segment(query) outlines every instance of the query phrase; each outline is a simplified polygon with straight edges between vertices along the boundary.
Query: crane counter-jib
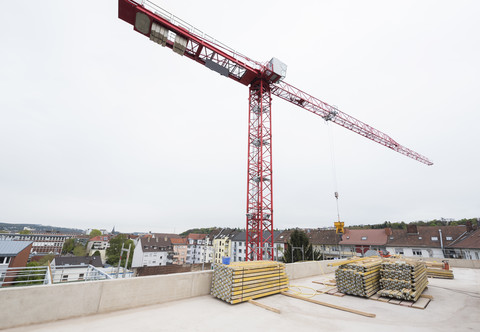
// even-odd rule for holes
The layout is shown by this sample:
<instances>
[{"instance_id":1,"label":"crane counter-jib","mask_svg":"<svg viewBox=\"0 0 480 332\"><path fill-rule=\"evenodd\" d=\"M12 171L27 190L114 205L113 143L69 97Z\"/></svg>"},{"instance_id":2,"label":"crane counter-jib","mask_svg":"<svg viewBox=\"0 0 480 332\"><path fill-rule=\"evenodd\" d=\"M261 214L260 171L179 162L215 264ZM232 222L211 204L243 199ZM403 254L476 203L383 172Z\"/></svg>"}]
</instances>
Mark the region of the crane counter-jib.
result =
<instances>
[{"instance_id":1,"label":"crane counter-jib","mask_svg":"<svg viewBox=\"0 0 480 332\"><path fill-rule=\"evenodd\" d=\"M179 19L152 3L148 1L119 0L118 14L119 18L134 26L134 30L148 37L155 42L171 49L177 53L204 65L208 68L243 84L248 86L256 79L264 76L265 66L259 62L253 60L243 55L224 45L185 22Z\"/></svg>"}]
</instances>

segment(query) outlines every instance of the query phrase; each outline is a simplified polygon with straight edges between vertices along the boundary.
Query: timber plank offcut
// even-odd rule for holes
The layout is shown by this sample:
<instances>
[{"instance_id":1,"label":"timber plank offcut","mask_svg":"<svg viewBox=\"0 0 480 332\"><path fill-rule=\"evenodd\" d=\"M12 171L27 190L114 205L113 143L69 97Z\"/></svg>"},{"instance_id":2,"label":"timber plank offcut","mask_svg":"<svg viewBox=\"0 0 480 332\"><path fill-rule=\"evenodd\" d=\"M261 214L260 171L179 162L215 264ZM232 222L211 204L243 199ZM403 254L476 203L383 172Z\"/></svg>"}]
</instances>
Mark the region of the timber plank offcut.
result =
<instances>
[{"instance_id":1,"label":"timber plank offcut","mask_svg":"<svg viewBox=\"0 0 480 332\"><path fill-rule=\"evenodd\" d=\"M288 279L285 270L285 264L271 261L250 261L248 262L236 262L229 265L219 264L214 264L214 274L212 280L211 294L220 299L232 304L243 302L288 290Z\"/></svg>"}]
</instances>

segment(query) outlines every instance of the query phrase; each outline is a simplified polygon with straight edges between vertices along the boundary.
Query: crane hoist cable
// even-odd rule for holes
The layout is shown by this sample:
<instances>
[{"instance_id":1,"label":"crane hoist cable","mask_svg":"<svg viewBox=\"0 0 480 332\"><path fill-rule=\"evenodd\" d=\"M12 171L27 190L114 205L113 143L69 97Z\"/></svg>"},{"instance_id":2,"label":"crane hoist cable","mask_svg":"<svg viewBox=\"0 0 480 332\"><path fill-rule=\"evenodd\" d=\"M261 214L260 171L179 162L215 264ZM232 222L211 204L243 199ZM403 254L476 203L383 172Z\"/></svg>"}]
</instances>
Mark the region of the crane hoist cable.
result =
<instances>
[{"instance_id":1,"label":"crane hoist cable","mask_svg":"<svg viewBox=\"0 0 480 332\"><path fill-rule=\"evenodd\" d=\"M325 121L328 127L328 131L330 150L330 154L332 166L332 174L334 190L334 196L336 200L337 214L338 222L340 222L339 204L338 197L339 199L338 189L337 174L336 170L335 153L334 139L332 126L329 126L329 121Z\"/></svg>"}]
</instances>

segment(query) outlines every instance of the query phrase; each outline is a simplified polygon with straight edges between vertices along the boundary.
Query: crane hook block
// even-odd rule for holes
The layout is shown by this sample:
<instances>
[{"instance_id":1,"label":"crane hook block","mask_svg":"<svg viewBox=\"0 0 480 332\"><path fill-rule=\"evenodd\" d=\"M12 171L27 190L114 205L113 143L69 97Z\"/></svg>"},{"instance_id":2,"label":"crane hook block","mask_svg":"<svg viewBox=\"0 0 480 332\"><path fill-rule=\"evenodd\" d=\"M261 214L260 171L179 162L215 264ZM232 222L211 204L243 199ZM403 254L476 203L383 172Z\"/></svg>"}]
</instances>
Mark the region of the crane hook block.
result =
<instances>
[{"instance_id":1,"label":"crane hook block","mask_svg":"<svg viewBox=\"0 0 480 332\"><path fill-rule=\"evenodd\" d=\"M338 222L334 222L334 225L336 229L336 234L343 234L344 232L344 222L340 222L340 221Z\"/></svg>"},{"instance_id":2,"label":"crane hook block","mask_svg":"<svg viewBox=\"0 0 480 332\"><path fill-rule=\"evenodd\" d=\"M338 199L339 195L338 196L338 192L335 192L334 194L336 199Z\"/></svg>"}]
</instances>

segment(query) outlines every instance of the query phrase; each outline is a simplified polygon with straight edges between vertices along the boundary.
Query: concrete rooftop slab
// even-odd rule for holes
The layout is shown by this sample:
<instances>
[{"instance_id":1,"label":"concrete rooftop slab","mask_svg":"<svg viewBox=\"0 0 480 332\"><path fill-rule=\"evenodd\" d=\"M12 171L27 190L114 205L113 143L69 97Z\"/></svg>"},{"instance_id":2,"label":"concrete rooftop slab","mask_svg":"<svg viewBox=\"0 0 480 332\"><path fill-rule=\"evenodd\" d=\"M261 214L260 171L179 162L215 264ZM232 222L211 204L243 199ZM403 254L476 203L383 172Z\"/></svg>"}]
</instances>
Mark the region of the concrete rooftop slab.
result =
<instances>
[{"instance_id":1,"label":"concrete rooftop slab","mask_svg":"<svg viewBox=\"0 0 480 332\"><path fill-rule=\"evenodd\" d=\"M261 303L280 309L281 315L247 303L231 305L210 296L203 296L133 309L95 315L9 329L4 331L33 331L58 332L119 330L152 331L273 331L317 331L321 330L338 331L478 331L480 327L480 270L472 269L454 268L455 280L429 279L429 285L425 293L433 296L434 300L423 310L351 296L340 297L324 294L316 295L313 299L376 314L374 319L306 302L278 294L256 300ZM326 286L312 283L313 280L334 279L334 274L325 274L291 281L291 285L306 286L301 290L307 294Z\"/></svg>"}]
</instances>

